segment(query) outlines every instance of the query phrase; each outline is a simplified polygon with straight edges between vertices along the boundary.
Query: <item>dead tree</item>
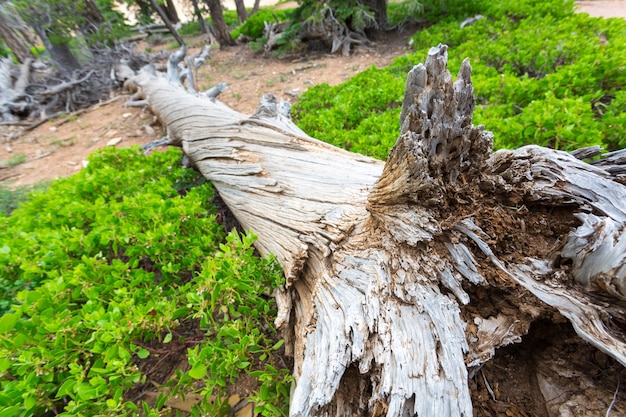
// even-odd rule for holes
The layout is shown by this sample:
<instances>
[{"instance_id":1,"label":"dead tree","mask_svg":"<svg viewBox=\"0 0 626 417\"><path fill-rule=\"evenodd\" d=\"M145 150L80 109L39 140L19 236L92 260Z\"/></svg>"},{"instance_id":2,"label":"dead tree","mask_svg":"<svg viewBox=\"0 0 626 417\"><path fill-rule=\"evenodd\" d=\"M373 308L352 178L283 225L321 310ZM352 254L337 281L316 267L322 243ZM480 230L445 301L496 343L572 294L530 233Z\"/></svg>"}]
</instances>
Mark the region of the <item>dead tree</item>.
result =
<instances>
[{"instance_id":1,"label":"dead tree","mask_svg":"<svg viewBox=\"0 0 626 417\"><path fill-rule=\"evenodd\" d=\"M3 39L19 63L23 63L35 57L30 49L33 43L28 28L23 20L17 12L11 3L5 3L0 5L0 38Z\"/></svg>"},{"instance_id":2,"label":"dead tree","mask_svg":"<svg viewBox=\"0 0 626 417\"><path fill-rule=\"evenodd\" d=\"M254 116L247 117L200 93L191 96L182 89L175 73L166 77L143 71L132 80L168 130L167 144L180 146L195 166L209 179L244 228L254 230L259 238L256 246L261 254L275 254L286 275L286 286L275 295L280 309L275 323L284 331L288 353L294 356L295 387L290 401L291 416L335 415L440 416L473 416L469 381L503 346L521 341L534 321L557 323L568 319L580 338L609 356L620 369L626 364L625 326L626 274L626 187L613 179L625 173L623 152L593 166L567 153L534 146L492 153L492 134L471 122L474 103L469 63L464 61L455 82L447 69L447 46L432 47L425 64L416 65L408 76L401 117L401 134L386 163L339 149L308 136L289 120L288 107L266 95ZM548 399L545 392L564 393L557 377L544 390L546 416L553 404L567 408L571 392ZM601 382L600 406L608 408L615 388L614 380ZM569 365L569 353L564 353L563 370Z\"/></svg>"}]
</instances>

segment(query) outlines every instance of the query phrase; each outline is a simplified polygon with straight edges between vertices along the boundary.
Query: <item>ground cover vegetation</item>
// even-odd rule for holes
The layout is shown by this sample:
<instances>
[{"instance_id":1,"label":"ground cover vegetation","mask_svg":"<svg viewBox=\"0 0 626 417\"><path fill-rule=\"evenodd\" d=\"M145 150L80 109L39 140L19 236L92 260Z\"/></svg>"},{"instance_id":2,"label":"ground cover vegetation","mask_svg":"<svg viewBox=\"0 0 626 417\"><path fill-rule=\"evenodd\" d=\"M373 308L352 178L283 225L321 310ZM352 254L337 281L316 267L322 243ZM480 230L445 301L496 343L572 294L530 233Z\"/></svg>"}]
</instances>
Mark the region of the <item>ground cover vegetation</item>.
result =
<instances>
[{"instance_id":1,"label":"ground cover vegetation","mask_svg":"<svg viewBox=\"0 0 626 417\"><path fill-rule=\"evenodd\" d=\"M217 220L221 214L210 204L214 190L193 171L181 168L181 153L174 150L145 157L137 148L122 150L110 149L92 156L88 167L73 177L53 183L46 192L35 193L11 215L0 217L0 308L4 314L0 318L0 416L55 415L131 415L141 411L146 415L166 415L168 398L193 391L201 393L202 400L191 415L222 414L229 411L227 389L242 375L254 378L256 391L248 393L262 414L284 414L290 376L284 365L277 365L275 352L282 346L273 327L274 305L271 292L283 279L274 261L253 256L253 234L226 233ZM141 393L138 387L155 382L167 384L156 402L139 410L129 393ZM182 356L188 359L183 369L170 369L174 374L171 380L158 380L169 375L150 375L150 368L160 361L178 362Z\"/></svg>"},{"instance_id":2,"label":"ground cover vegetation","mask_svg":"<svg viewBox=\"0 0 626 417\"><path fill-rule=\"evenodd\" d=\"M500 148L513 148L532 143L564 150L597 145L609 150L626 147L626 75L623 64L626 60L626 22L622 19L592 18L585 14L575 14L573 2L560 0L540 1L474 2L472 13L480 13L484 18L462 28L460 24L468 14L450 14L442 21L414 35L412 39L415 52L398 58L390 66L381 69L371 68L338 86L318 85L307 90L293 110L294 118L301 128L313 136L350 150L384 159L397 138L400 109L407 71L423 57L431 46L442 43L450 46L450 68L459 67L462 60L468 57L473 68L473 79L477 102L474 123L485 124L495 135L495 147Z\"/></svg>"},{"instance_id":3,"label":"ground cover vegetation","mask_svg":"<svg viewBox=\"0 0 626 417\"><path fill-rule=\"evenodd\" d=\"M0 252L0 417L40 415L177 415L169 400L199 392L200 396L190 415L226 415L231 407L225 402L241 378L253 378L247 397L263 416L286 414L291 378L288 364L282 362L281 343L273 327L272 289L283 282L275 262L253 256L253 234L224 231L222 214L212 203L213 189L192 170L180 168L181 153L174 150L145 157L135 148L124 150L108 149L93 155L86 170L25 197L23 192L0 191ZM626 28L623 20L591 18L573 13L573 4L562 0L499 2L463 2L463 8L423 8L421 12L437 23L413 35L414 53L398 58L388 68L371 68L336 87L321 84L308 90L294 108L294 120L309 134L350 150L384 159L398 136L398 122L407 71L422 59L428 47L441 42L451 46L450 67L458 67L465 56L471 60L477 102L476 121L495 132L497 147L515 147L532 142L565 150L597 144L609 149L625 146L626 102L624 73ZM154 402L141 397L146 385L156 383L162 387ZM253 20L238 31L253 38L260 25ZM485 17L461 29L462 19L479 12ZM171 363L168 374L154 374L165 363ZM400 6L389 5L388 17L403 16L392 8Z\"/></svg>"}]
</instances>

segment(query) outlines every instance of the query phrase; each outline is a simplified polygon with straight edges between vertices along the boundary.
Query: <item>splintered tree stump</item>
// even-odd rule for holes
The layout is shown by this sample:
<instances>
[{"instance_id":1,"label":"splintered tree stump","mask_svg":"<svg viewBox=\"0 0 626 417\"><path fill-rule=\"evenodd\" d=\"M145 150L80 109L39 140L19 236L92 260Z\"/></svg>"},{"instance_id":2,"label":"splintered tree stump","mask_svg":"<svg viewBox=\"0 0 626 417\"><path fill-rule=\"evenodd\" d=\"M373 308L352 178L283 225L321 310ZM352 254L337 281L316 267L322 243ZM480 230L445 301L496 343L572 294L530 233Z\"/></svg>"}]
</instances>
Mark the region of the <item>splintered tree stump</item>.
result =
<instances>
[{"instance_id":1,"label":"splintered tree stump","mask_svg":"<svg viewBox=\"0 0 626 417\"><path fill-rule=\"evenodd\" d=\"M625 332L626 274L626 187L613 180L624 173L624 158L613 156L611 164L592 166L567 153L534 146L492 153L492 134L472 124L474 102L470 63L464 60L455 82L447 68L447 46L432 47L424 64L417 65L409 72L401 115L400 136L386 163L339 149L308 136L289 120L288 107L266 95L255 115L245 116L202 94L189 94L169 77L142 72L132 80L168 130L167 144L181 146L189 160L210 180L241 225L259 235L256 246L262 255L274 254L284 269L287 284L275 295L280 309L276 322L285 335L287 352L294 357L295 388L290 401L291 416L473 416L469 381L496 353L497 348L521 341L533 323L570 321L579 337L626 366ZM599 401L611 402L615 385L609 380Z\"/></svg>"}]
</instances>

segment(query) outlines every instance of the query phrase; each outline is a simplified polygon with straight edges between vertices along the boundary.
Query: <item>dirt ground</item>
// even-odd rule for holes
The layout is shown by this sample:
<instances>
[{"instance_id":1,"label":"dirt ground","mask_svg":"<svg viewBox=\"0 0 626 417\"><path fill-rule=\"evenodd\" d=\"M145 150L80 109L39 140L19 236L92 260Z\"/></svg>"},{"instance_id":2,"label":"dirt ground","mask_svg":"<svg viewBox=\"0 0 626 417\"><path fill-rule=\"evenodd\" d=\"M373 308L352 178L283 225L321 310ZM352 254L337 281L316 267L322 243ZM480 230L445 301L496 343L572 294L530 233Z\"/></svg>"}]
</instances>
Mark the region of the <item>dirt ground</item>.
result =
<instances>
[{"instance_id":1,"label":"dirt ground","mask_svg":"<svg viewBox=\"0 0 626 417\"><path fill-rule=\"evenodd\" d=\"M591 16L598 17L605 17L626 18L626 0L587 0L585 1L577 1L578 11L587 13Z\"/></svg>"},{"instance_id":2,"label":"dirt ground","mask_svg":"<svg viewBox=\"0 0 626 417\"><path fill-rule=\"evenodd\" d=\"M11 187L21 186L70 175L81 169L87 156L92 152L105 146L128 146L142 144L161 137L164 132L148 110L123 106L130 96L122 91L115 91L111 99L84 111L47 122L30 131L24 131L24 127L0 126L0 161L8 162L17 155L23 155L26 161L13 167L0 169L0 182ZM398 34L394 34L376 43L367 49L362 48L350 57L318 53L287 60L268 58L254 52L245 44L224 50L215 47L211 51L211 59L199 70L198 79L202 88L207 88L225 81L229 87L219 96L220 100L232 108L245 114L253 114L263 94L271 93L292 103L297 102L298 96L308 88L319 83L338 84L373 65L380 67L386 66L396 57L409 52L407 41L412 32L408 31ZM196 53L203 44L202 38L195 38L190 54Z\"/></svg>"}]
</instances>

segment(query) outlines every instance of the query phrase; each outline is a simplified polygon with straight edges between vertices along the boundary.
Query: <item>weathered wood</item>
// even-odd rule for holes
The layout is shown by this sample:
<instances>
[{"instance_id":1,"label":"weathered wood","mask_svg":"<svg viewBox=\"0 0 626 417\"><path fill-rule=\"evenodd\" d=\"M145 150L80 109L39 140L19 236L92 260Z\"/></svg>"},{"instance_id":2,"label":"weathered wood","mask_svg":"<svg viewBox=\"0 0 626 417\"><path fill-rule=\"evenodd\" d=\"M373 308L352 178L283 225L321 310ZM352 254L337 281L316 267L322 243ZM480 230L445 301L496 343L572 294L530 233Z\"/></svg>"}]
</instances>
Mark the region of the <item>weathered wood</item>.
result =
<instances>
[{"instance_id":1,"label":"weathered wood","mask_svg":"<svg viewBox=\"0 0 626 417\"><path fill-rule=\"evenodd\" d=\"M13 121L17 118L16 114L25 113L32 104L30 99L25 91L30 79L32 59L26 59L24 63L16 67L9 58L0 59L0 120L9 121ZM15 80L12 79L15 75Z\"/></svg>"},{"instance_id":2,"label":"weathered wood","mask_svg":"<svg viewBox=\"0 0 626 417\"><path fill-rule=\"evenodd\" d=\"M447 69L447 47L441 46L430 50L428 58L409 73L401 117L401 135L386 163L341 150L308 136L290 121L283 105L266 95L255 115L248 117L202 95L189 95L166 78L144 72L133 79L150 106L168 128L168 143L181 147L195 166L211 181L242 226L258 233L257 249L263 254L274 254L285 270L286 286L275 294L280 310L275 324L284 331L288 353L294 355L296 385L291 398L290 415L368 415L469 416L473 413L467 379L495 354L496 348L520 341L535 320L560 314L570 320L579 336L626 366L623 305L626 294L626 207L626 187L615 181L614 172L624 172L622 154L612 156L608 165L592 166L567 153L531 146L514 151L491 152L492 134L471 124L474 103L469 62L463 62L455 83ZM498 291L499 303L486 310L480 303L486 293Z\"/></svg>"}]
</instances>

